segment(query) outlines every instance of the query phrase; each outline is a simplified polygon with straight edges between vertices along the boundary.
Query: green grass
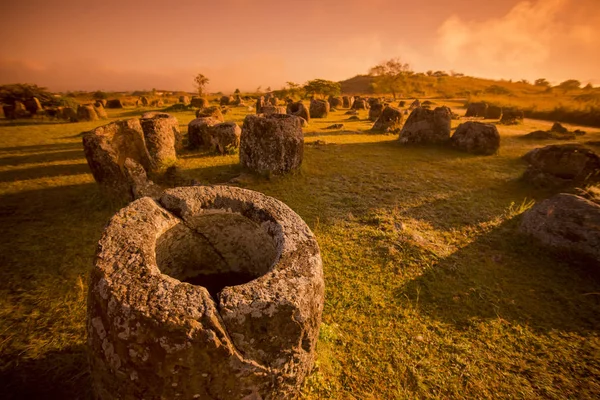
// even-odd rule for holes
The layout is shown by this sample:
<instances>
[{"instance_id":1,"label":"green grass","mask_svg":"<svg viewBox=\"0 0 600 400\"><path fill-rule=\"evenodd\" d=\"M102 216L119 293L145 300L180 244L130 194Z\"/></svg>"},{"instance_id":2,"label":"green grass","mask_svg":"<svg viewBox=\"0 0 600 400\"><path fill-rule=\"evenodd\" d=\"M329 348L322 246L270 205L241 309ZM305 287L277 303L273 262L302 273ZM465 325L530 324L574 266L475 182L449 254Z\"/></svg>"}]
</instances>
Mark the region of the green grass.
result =
<instances>
[{"instance_id":1,"label":"green grass","mask_svg":"<svg viewBox=\"0 0 600 400\"><path fill-rule=\"evenodd\" d=\"M549 122L526 120L525 125L500 127L502 147L498 156L482 157L455 152L449 149L399 146L395 136L367 134L370 123L364 120L353 122L340 110L325 120L313 120L305 132L306 145L304 164L298 173L271 179L246 176L237 184L278 198L295 210L313 230L321 247L326 283L326 297L316 367L304 386L305 399L521 398L598 398L600 394L600 285L597 276L568 260L558 258L517 233L521 213L535 201L549 196L517 181L525 166L519 156L543 143L519 140L518 135L551 127ZM91 398L85 352L85 310L87 278L104 224L121 205L106 201L90 174L82 150L80 133L100 123L2 123L0 127L0 373L0 393L7 398ZM237 154L223 156L200 152L184 152L177 161L183 176L208 184L224 183L241 174ZM132 108L108 111L112 118L142 114ZM247 110L236 107L225 119L241 122ZM184 132L194 113L175 113ZM589 133L580 140L600 140L600 131L586 129ZM322 128L342 121L346 126L340 131L329 131Z\"/></svg>"}]
</instances>

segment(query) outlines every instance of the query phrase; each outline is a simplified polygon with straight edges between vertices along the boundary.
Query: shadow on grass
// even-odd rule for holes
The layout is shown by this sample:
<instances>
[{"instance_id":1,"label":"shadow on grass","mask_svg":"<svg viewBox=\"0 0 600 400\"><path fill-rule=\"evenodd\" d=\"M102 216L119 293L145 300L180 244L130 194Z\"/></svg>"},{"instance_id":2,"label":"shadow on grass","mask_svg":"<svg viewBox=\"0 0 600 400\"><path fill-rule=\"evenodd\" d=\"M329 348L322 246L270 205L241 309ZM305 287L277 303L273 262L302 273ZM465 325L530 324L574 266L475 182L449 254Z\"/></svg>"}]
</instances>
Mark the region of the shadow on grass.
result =
<instances>
[{"instance_id":1,"label":"shadow on grass","mask_svg":"<svg viewBox=\"0 0 600 400\"><path fill-rule=\"evenodd\" d=\"M505 199L504 207L516 209L532 201L547 198L551 192L531 188L527 183L517 178L503 182L494 184L475 190L465 189L449 197L427 202L421 205L402 209L400 214L407 218L414 218L428 222L434 228L440 230L460 229L468 225L477 225L491 220L504 210L498 209L497 205L499 199Z\"/></svg>"},{"instance_id":2,"label":"shadow on grass","mask_svg":"<svg viewBox=\"0 0 600 400\"><path fill-rule=\"evenodd\" d=\"M0 171L0 182L12 182L33 179L57 177L58 176L66 176L84 174L90 173L90 170L87 164L50 165L48 166L42 166L24 169L16 169L5 171Z\"/></svg>"},{"instance_id":3,"label":"shadow on grass","mask_svg":"<svg viewBox=\"0 0 600 400\"><path fill-rule=\"evenodd\" d=\"M93 397L86 353L86 347L82 345L74 345L59 351L50 351L35 359L20 360L4 366L0 371L0 392L5 400L29 399L92 399ZM15 355L9 359L17 360L19 356Z\"/></svg>"},{"instance_id":4,"label":"shadow on grass","mask_svg":"<svg viewBox=\"0 0 600 400\"><path fill-rule=\"evenodd\" d=\"M63 150L82 149L81 143L62 143L60 144L56 144L34 145L26 146L4 147L0 147L0 152L9 152L30 153L49 152Z\"/></svg>"},{"instance_id":5,"label":"shadow on grass","mask_svg":"<svg viewBox=\"0 0 600 400\"><path fill-rule=\"evenodd\" d=\"M215 166L204 167L193 169L185 170L184 175L190 179L194 179L203 185L218 184L225 184L232 179L240 175L244 170L238 162L233 164L227 164Z\"/></svg>"},{"instance_id":6,"label":"shadow on grass","mask_svg":"<svg viewBox=\"0 0 600 400\"><path fill-rule=\"evenodd\" d=\"M330 130L325 129L318 131L312 131L314 132L309 131L304 134L305 138L317 137L336 136L357 135L364 134L369 134L371 131L349 130Z\"/></svg>"},{"instance_id":7,"label":"shadow on grass","mask_svg":"<svg viewBox=\"0 0 600 400\"><path fill-rule=\"evenodd\" d=\"M47 125L55 125L66 124L70 122L63 120L36 119L28 119L26 120L0 120L0 127L9 127L24 126Z\"/></svg>"},{"instance_id":8,"label":"shadow on grass","mask_svg":"<svg viewBox=\"0 0 600 400\"><path fill-rule=\"evenodd\" d=\"M0 356L0 397L11 399L65 399L88 398L89 382L86 359L83 346L74 344L84 342L85 296L87 278L102 229L110 217L123 204L111 204L101 194L96 183L84 184L26 191L0 196L0 234L3 239L0 243L0 295L2 299L0 341L3 346ZM47 352L46 347L55 348L65 346L64 350Z\"/></svg>"},{"instance_id":9,"label":"shadow on grass","mask_svg":"<svg viewBox=\"0 0 600 400\"><path fill-rule=\"evenodd\" d=\"M79 145L79 149L49 152L45 152L37 154L27 154L16 156L0 157L0 166L5 166L12 165L17 166L23 164L41 164L62 161L85 160L85 156L83 151L83 147Z\"/></svg>"},{"instance_id":10,"label":"shadow on grass","mask_svg":"<svg viewBox=\"0 0 600 400\"><path fill-rule=\"evenodd\" d=\"M449 256L440 260L438 264L397 291L396 298L407 306L417 307L422 312L448 324L465 329L475 325L483 320L496 319L515 325L528 326L533 329L546 332L557 329L566 332L576 332L580 333L600 330L600 278L598 274L576 260L561 258L517 232L521 217L508 221ZM416 249L423 252L428 250Z\"/></svg>"}]
</instances>

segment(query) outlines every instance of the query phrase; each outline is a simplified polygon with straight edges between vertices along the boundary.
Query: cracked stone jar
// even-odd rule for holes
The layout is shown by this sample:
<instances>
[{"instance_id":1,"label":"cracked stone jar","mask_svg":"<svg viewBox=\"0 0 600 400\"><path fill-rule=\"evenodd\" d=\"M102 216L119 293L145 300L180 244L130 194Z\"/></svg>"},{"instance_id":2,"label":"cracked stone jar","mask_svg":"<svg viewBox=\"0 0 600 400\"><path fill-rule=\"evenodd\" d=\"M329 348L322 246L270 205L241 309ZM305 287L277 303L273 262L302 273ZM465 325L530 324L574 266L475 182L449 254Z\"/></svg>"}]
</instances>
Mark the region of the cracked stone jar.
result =
<instances>
[{"instance_id":1,"label":"cracked stone jar","mask_svg":"<svg viewBox=\"0 0 600 400\"><path fill-rule=\"evenodd\" d=\"M279 399L295 398L304 379L314 365L315 349L324 301L324 285L320 252L313 234L301 218L282 202L254 191L225 186L199 187L168 189L157 202L147 197L134 201L115 215L106 227L100 241L91 276L88 299L88 339L92 381L96 397L100 399Z\"/></svg>"}]
</instances>

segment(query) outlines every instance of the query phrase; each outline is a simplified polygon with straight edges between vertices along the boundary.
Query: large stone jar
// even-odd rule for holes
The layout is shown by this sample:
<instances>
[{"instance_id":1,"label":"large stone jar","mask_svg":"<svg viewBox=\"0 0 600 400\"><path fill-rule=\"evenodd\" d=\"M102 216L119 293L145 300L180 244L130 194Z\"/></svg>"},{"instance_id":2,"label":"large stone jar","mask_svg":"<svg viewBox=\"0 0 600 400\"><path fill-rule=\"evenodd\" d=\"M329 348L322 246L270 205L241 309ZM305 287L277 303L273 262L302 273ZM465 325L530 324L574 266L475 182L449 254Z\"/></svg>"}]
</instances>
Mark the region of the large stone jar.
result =
<instances>
[{"instance_id":1,"label":"large stone jar","mask_svg":"<svg viewBox=\"0 0 600 400\"><path fill-rule=\"evenodd\" d=\"M311 231L301 218L282 202L254 191L224 186L206 187L199 186L168 189L158 201L145 197L130 203L111 219L100 240L90 281L88 303L88 339L93 388L98 399L284 399L296 397L301 384L313 366L324 297L322 264L318 245Z\"/></svg>"}]
</instances>

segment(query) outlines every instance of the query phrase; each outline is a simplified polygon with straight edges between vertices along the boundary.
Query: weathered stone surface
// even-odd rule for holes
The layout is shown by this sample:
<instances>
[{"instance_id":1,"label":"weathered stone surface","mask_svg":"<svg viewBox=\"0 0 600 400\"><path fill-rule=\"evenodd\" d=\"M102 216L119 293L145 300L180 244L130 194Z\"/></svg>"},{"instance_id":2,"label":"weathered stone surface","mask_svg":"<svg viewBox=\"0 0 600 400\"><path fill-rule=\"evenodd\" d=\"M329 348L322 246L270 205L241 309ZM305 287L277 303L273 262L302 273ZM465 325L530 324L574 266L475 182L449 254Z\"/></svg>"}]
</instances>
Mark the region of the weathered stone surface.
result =
<instances>
[{"instance_id":1,"label":"weathered stone surface","mask_svg":"<svg viewBox=\"0 0 600 400\"><path fill-rule=\"evenodd\" d=\"M262 112L264 115L279 114L286 114L286 109L285 107L269 105L267 105L262 107Z\"/></svg>"},{"instance_id":2,"label":"weathered stone surface","mask_svg":"<svg viewBox=\"0 0 600 400\"><path fill-rule=\"evenodd\" d=\"M566 134L568 133L568 129L561 124L557 122L555 122L551 128L550 131L551 132L562 134Z\"/></svg>"},{"instance_id":3,"label":"weathered stone surface","mask_svg":"<svg viewBox=\"0 0 600 400\"><path fill-rule=\"evenodd\" d=\"M235 122L225 122L211 126L209 130L210 136L210 148L214 147L216 151L222 154L225 154L231 150L239 148L240 145L241 129Z\"/></svg>"},{"instance_id":4,"label":"weathered stone surface","mask_svg":"<svg viewBox=\"0 0 600 400\"><path fill-rule=\"evenodd\" d=\"M234 97L233 95L234 99L232 103L231 101L231 105L238 106L243 106L245 105L240 95L238 94L237 93Z\"/></svg>"},{"instance_id":5,"label":"weathered stone surface","mask_svg":"<svg viewBox=\"0 0 600 400\"><path fill-rule=\"evenodd\" d=\"M487 155L496 154L500 146L500 135L495 125L490 124L486 124L479 122L469 121L458 126L450 141L451 145L458 149L469 153Z\"/></svg>"},{"instance_id":6,"label":"weathered stone surface","mask_svg":"<svg viewBox=\"0 0 600 400\"><path fill-rule=\"evenodd\" d=\"M536 238L543 244L561 252L581 257L586 260L592 260L596 266L600 265L600 205L576 195L561 193L536 204L524 214L520 227L521 231Z\"/></svg>"},{"instance_id":7,"label":"weathered stone surface","mask_svg":"<svg viewBox=\"0 0 600 400\"><path fill-rule=\"evenodd\" d=\"M124 107L122 101L119 99L111 99L106 102L105 108L115 109Z\"/></svg>"},{"instance_id":8,"label":"weathered stone surface","mask_svg":"<svg viewBox=\"0 0 600 400\"><path fill-rule=\"evenodd\" d=\"M256 113L258 114L262 114L263 112L262 110L265 105L265 100L263 96L261 96L257 99L256 104Z\"/></svg>"},{"instance_id":9,"label":"weathered stone surface","mask_svg":"<svg viewBox=\"0 0 600 400\"><path fill-rule=\"evenodd\" d=\"M176 150L182 148L183 142L182 135L179 129L179 123L176 117L166 113L150 112L142 115L140 122L144 135L146 147L151 161L150 167L152 171L158 171L174 163L177 159Z\"/></svg>"},{"instance_id":10,"label":"weathered stone surface","mask_svg":"<svg viewBox=\"0 0 600 400\"><path fill-rule=\"evenodd\" d=\"M200 109L208 106L209 104L208 100L204 98L198 97L192 97L191 102L191 106L196 108L200 108Z\"/></svg>"},{"instance_id":11,"label":"weathered stone surface","mask_svg":"<svg viewBox=\"0 0 600 400\"><path fill-rule=\"evenodd\" d=\"M286 109L286 114L297 116L303 118L307 124L310 120L311 115L309 110L301 100L297 102L289 102Z\"/></svg>"},{"instance_id":12,"label":"weathered stone surface","mask_svg":"<svg viewBox=\"0 0 600 400\"><path fill-rule=\"evenodd\" d=\"M489 105L486 111L485 118L486 119L500 119L503 113L502 108L497 106Z\"/></svg>"},{"instance_id":13,"label":"weathered stone surface","mask_svg":"<svg viewBox=\"0 0 600 400\"><path fill-rule=\"evenodd\" d=\"M144 96L141 96L139 100L140 100L142 106L146 107L150 105L148 98Z\"/></svg>"},{"instance_id":14,"label":"weathered stone surface","mask_svg":"<svg viewBox=\"0 0 600 400\"><path fill-rule=\"evenodd\" d=\"M400 100L402 101L399 101L398 107L402 108L406 106L406 101L404 100Z\"/></svg>"},{"instance_id":15,"label":"weathered stone surface","mask_svg":"<svg viewBox=\"0 0 600 400\"><path fill-rule=\"evenodd\" d=\"M400 110L394 107L386 106L383 110L378 118L372 128L373 131L379 131L387 133L399 131L403 118L403 116Z\"/></svg>"},{"instance_id":16,"label":"weathered stone surface","mask_svg":"<svg viewBox=\"0 0 600 400\"><path fill-rule=\"evenodd\" d=\"M580 144L563 144L561 145L551 145L535 149L525 154L523 158L529 165L522 178L537 187L555 187L577 183L596 181L600 178L600 157L590 149Z\"/></svg>"},{"instance_id":17,"label":"weathered stone surface","mask_svg":"<svg viewBox=\"0 0 600 400\"><path fill-rule=\"evenodd\" d=\"M105 99L101 99L99 100L95 100L100 103L101 103L104 108L106 108L107 102L107 100Z\"/></svg>"},{"instance_id":18,"label":"weathered stone surface","mask_svg":"<svg viewBox=\"0 0 600 400\"><path fill-rule=\"evenodd\" d=\"M179 103L181 103L187 105L190 103L190 98L187 96L184 95L179 97Z\"/></svg>"},{"instance_id":19,"label":"weathered stone surface","mask_svg":"<svg viewBox=\"0 0 600 400\"><path fill-rule=\"evenodd\" d=\"M328 114L330 110L330 106L328 102L324 100L319 99L311 100L310 107L310 116L313 118L327 118Z\"/></svg>"},{"instance_id":20,"label":"weathered stone surface","mask_svg":"<svg viewBox=\"0 0 600 400\"><path fill-rule=\"evenodd\" d=\"M63 107L62 110L59 106L59 110L61 110L61 119L67 120L71 122L77 122L78 118L77 117L77 113L73 108L69 107Z\"/></svg>"},{"instance_id":21,"label":"weathered stone surface","mask_svg":"<svg viewBox=\"0 0 600 400\"><path fill-rule=\"evenodd\" d=\"M224 118L220 108L216 106L210 106L212 107L207 107L196 111L196 117L199 118L208 118L208 117L216 119L220 121L220 122L224 122Z\"/></svg>"},{"instance_id":22,"label":"weathered stone surface","mask_svg":"<svg viewBox=\"0 0 600 400\"><path fill-rule=\"evenodd\" d=\"M488 109L488 105L484 102L479 102L475 103L470 103L467 108L465 115L465 117L476 117L485 118Z\"/></svg>"},{"instance_id":23,"label":"weathered stone surface","mask_svg":"<svg viewBox=\"0 0 600 400\"><path fill-rule=\"evenodd\" d=\"M370 108L377 104L382 104L381 100L378 98L371 97L367 99L367 103L368 102Z\"/></svg>"},{"instance_id":24,"label":"weathered stone surface","mask_svg":"<svg viewBox=\"0 0 600 400\"><path fill-rule=\"evenodd\" d=\"M411 104L409 107L409 111L411 111L417 108L421 107L421 102L417 99L415 99Z\"/></svg>"},{"instance_id":25,"label":"weathered stone surface","mask_svg":"<svg viewBox=\"0 0 600 400\"><path fill-rule=\"evenodd\" d=\"M251 115L246 116L242 129L240 149L240 161L243 166L260 173L284 173L299 168L302 162L304 138L301 125L301 119L292 115L274 114L266 117Z\"/></svg>"},{"instance_id":26,"label":"weathered stone surface","mask_svg":"<svg viewBox=\"0 0 600 400\"><path fill-rule=\"evenodd\" d=\"M108 117L107 113L104 107L101 102L96 102L93 107L94 107L94 112L95 110L97 116L101 119L107 119Z\"/></svg>"},{"instance_id":27,"label":"weathered stone surface","mask_svg":"<svg viewBox=\"0 0 600 400\"><path fill-rule=\"evenodd\" d=\"M31 117L31 113L28 111L23 103L19 101L15 101L14 104L13 108L13 112L14 118L27 118Z\"/></svg>"},{"instance_id":28,"label":"weathered stone surface","mask_svg":"<svg viewBox=\"0 0 600 400\"><path fill-rule=\"evenodd\" d=\"M95 121L99 119L97 114L92 104L87 104L85 105L79 105L77 109L77 120L80 121Z\"/></svg>"},{"instance_id":29,"label":"weathered stone surface","mask_svg":"<svg viewBox=\"0 0 600 400\"><path fill-rule=\"evenodd\" d=\"M380 116L384 108L383 104L379 103L372 103L369 110L369 115L368 117L370 121L375 122Z\"/></svg>"},{"instance_id":30,"label":"weathered stone surface","mask_svg":"<svg viewBox=\"0 0 600 400\"><path fill-rule=\"evenodd\" d=\"M44 110L39 100L35 97L32 98L24 102L24 105L26 109L30 114L35 115Z\"/></svg>"},{"instance_id":31,"label":"weathered stone surface","mask_svg":"<svg viewBox=\"0 0 600 400\"><path fill-rule=\"evenodd\" d=\"M330 108L338 108L342 107L343 103L343 99L340 97L336 97L330 96L328 100L329 104L330 104Z\"/></svg>"},{"instance_id":32,"label":"weathered stone surface","mask_svg":"<svg viewBox=\"0 0 600 400\"><path fill-rule=\"evenodd\" d=\"M513 125L522 123L524 116L524 112L521 110L513 108L505 108L503 110L502 117L499 123L506 125Z\"/></svg>"},{"instance_id":33,"label":"weathered stone surface","mask_svg":"<svg viewBox=\"0 0 600 400\"><path fill-rule=\"evenodd\" d=\"M234 98L231 96L222 96L220 99L220 105L222 106L226 106L231 104L232 102L233 104Z\"/></svg>"},{"instance_id":34,"label":"weathered stone surface","mask_svg":"<svg viewBox=\"0 0 600 400\"><path fill-rule=\"evenodd\" d=\"M198 186L167 190L157 202L147 198L136 200L114 216L106 227L100 240L89 285L87 327L92 386L98 399L136 399L296 399L301 384L313 366L324 297L324 286L321 257L315 237L299 216L283 203L257 192L226 186L206 187Z\"/></svg>"},{"instance_id":35,"label":"weathered stone surface","mask_svg":"<svg viewBox=\"0 0 600 400\"><path fill-rule=\"evenodd\" d=\"M15 115L14 110L15 109L14 105L3 105L2 107L5 119L15 119Z\"/></svg>"},{"instance_id":36,"label":"weathered stone surface","mask_svg":"<svg viewBox=\"0 0 600 400\"><path fill-rule=\"evenodd\" d=\"M367 110L369 107L368 102L364 99L360 98L356 98L352 106L352 109L356 110L360 110L362 109Z\"/></svg>"},{"instance_id":37,"label":"weathered stone surface","mask_svg":"<svg viewBox=\"0 0 600 400\"><path fill-rule=\"evenodd\" d=\"M124 163L123 170L133 198L136 199L148 196L158 200L163 191L161 187L155 184L150 180L148 179L147 174L143 167L137 162L128 157Z\"/></svg>"},{"instance_id":38,"label":"weathered stone surface","mask_svg":"<svg viewBox=\"0 0 600 400\"><path fill-rule=\"evenodd\" d=\"M451 112L448 107L438 107L433 110L430 110L419 107L411 112L400 133L399 139L401 143L408 144L442 144L447 142L450 138Z\"/></svg>"},{"instance_id":39,"label":"weathered stone surface","mask_svg":"<svg viewBox=\"0 0 600 400\"><path fill-rule=\"evenodd\" d=\"M83 134L83 142L84 152L89 166L96 181L110 194L119 197L132 199L132 190L124 170L124 162L129 158L138 163L147 171L150 167L151 160L146 147L142 128L138 119L116 121Z\"/></svg>"},{"instance_id":40,"label":"weathered stone surface","mask_svg":"<svg viewBox=\"0 0 600 400\"><path fill-rule=\"evenodd\" d=\"M211 138L210 127L217 124L222 121L215 118L209 117L202 117L191 121L188 125L188 147L191 149L197 149L203 147L208 148L211 142Z\"/></svg>"},{"instance_id":41,"label":"weathered stone surface","mask_svg":"<svg viewBox=\"0 0 600 400\"><path fill-rule=\"evenodd\" d=\"M343 96L342 99L342 107L345 108L352 108L354 101L354 97L352 96Z\"/></svg>"},{"instance_id":42,"label":"weathered stone surface","mask_svg":"<svg viewBox=\"0 0 600 400\"><path fill-rule=\"evenodd\" d=\"M344 126L344 124L338 123L340 124L334 124L330 125L323 129L329 130L331 130L342 129Z\"/></svg>"}]
</instances>

